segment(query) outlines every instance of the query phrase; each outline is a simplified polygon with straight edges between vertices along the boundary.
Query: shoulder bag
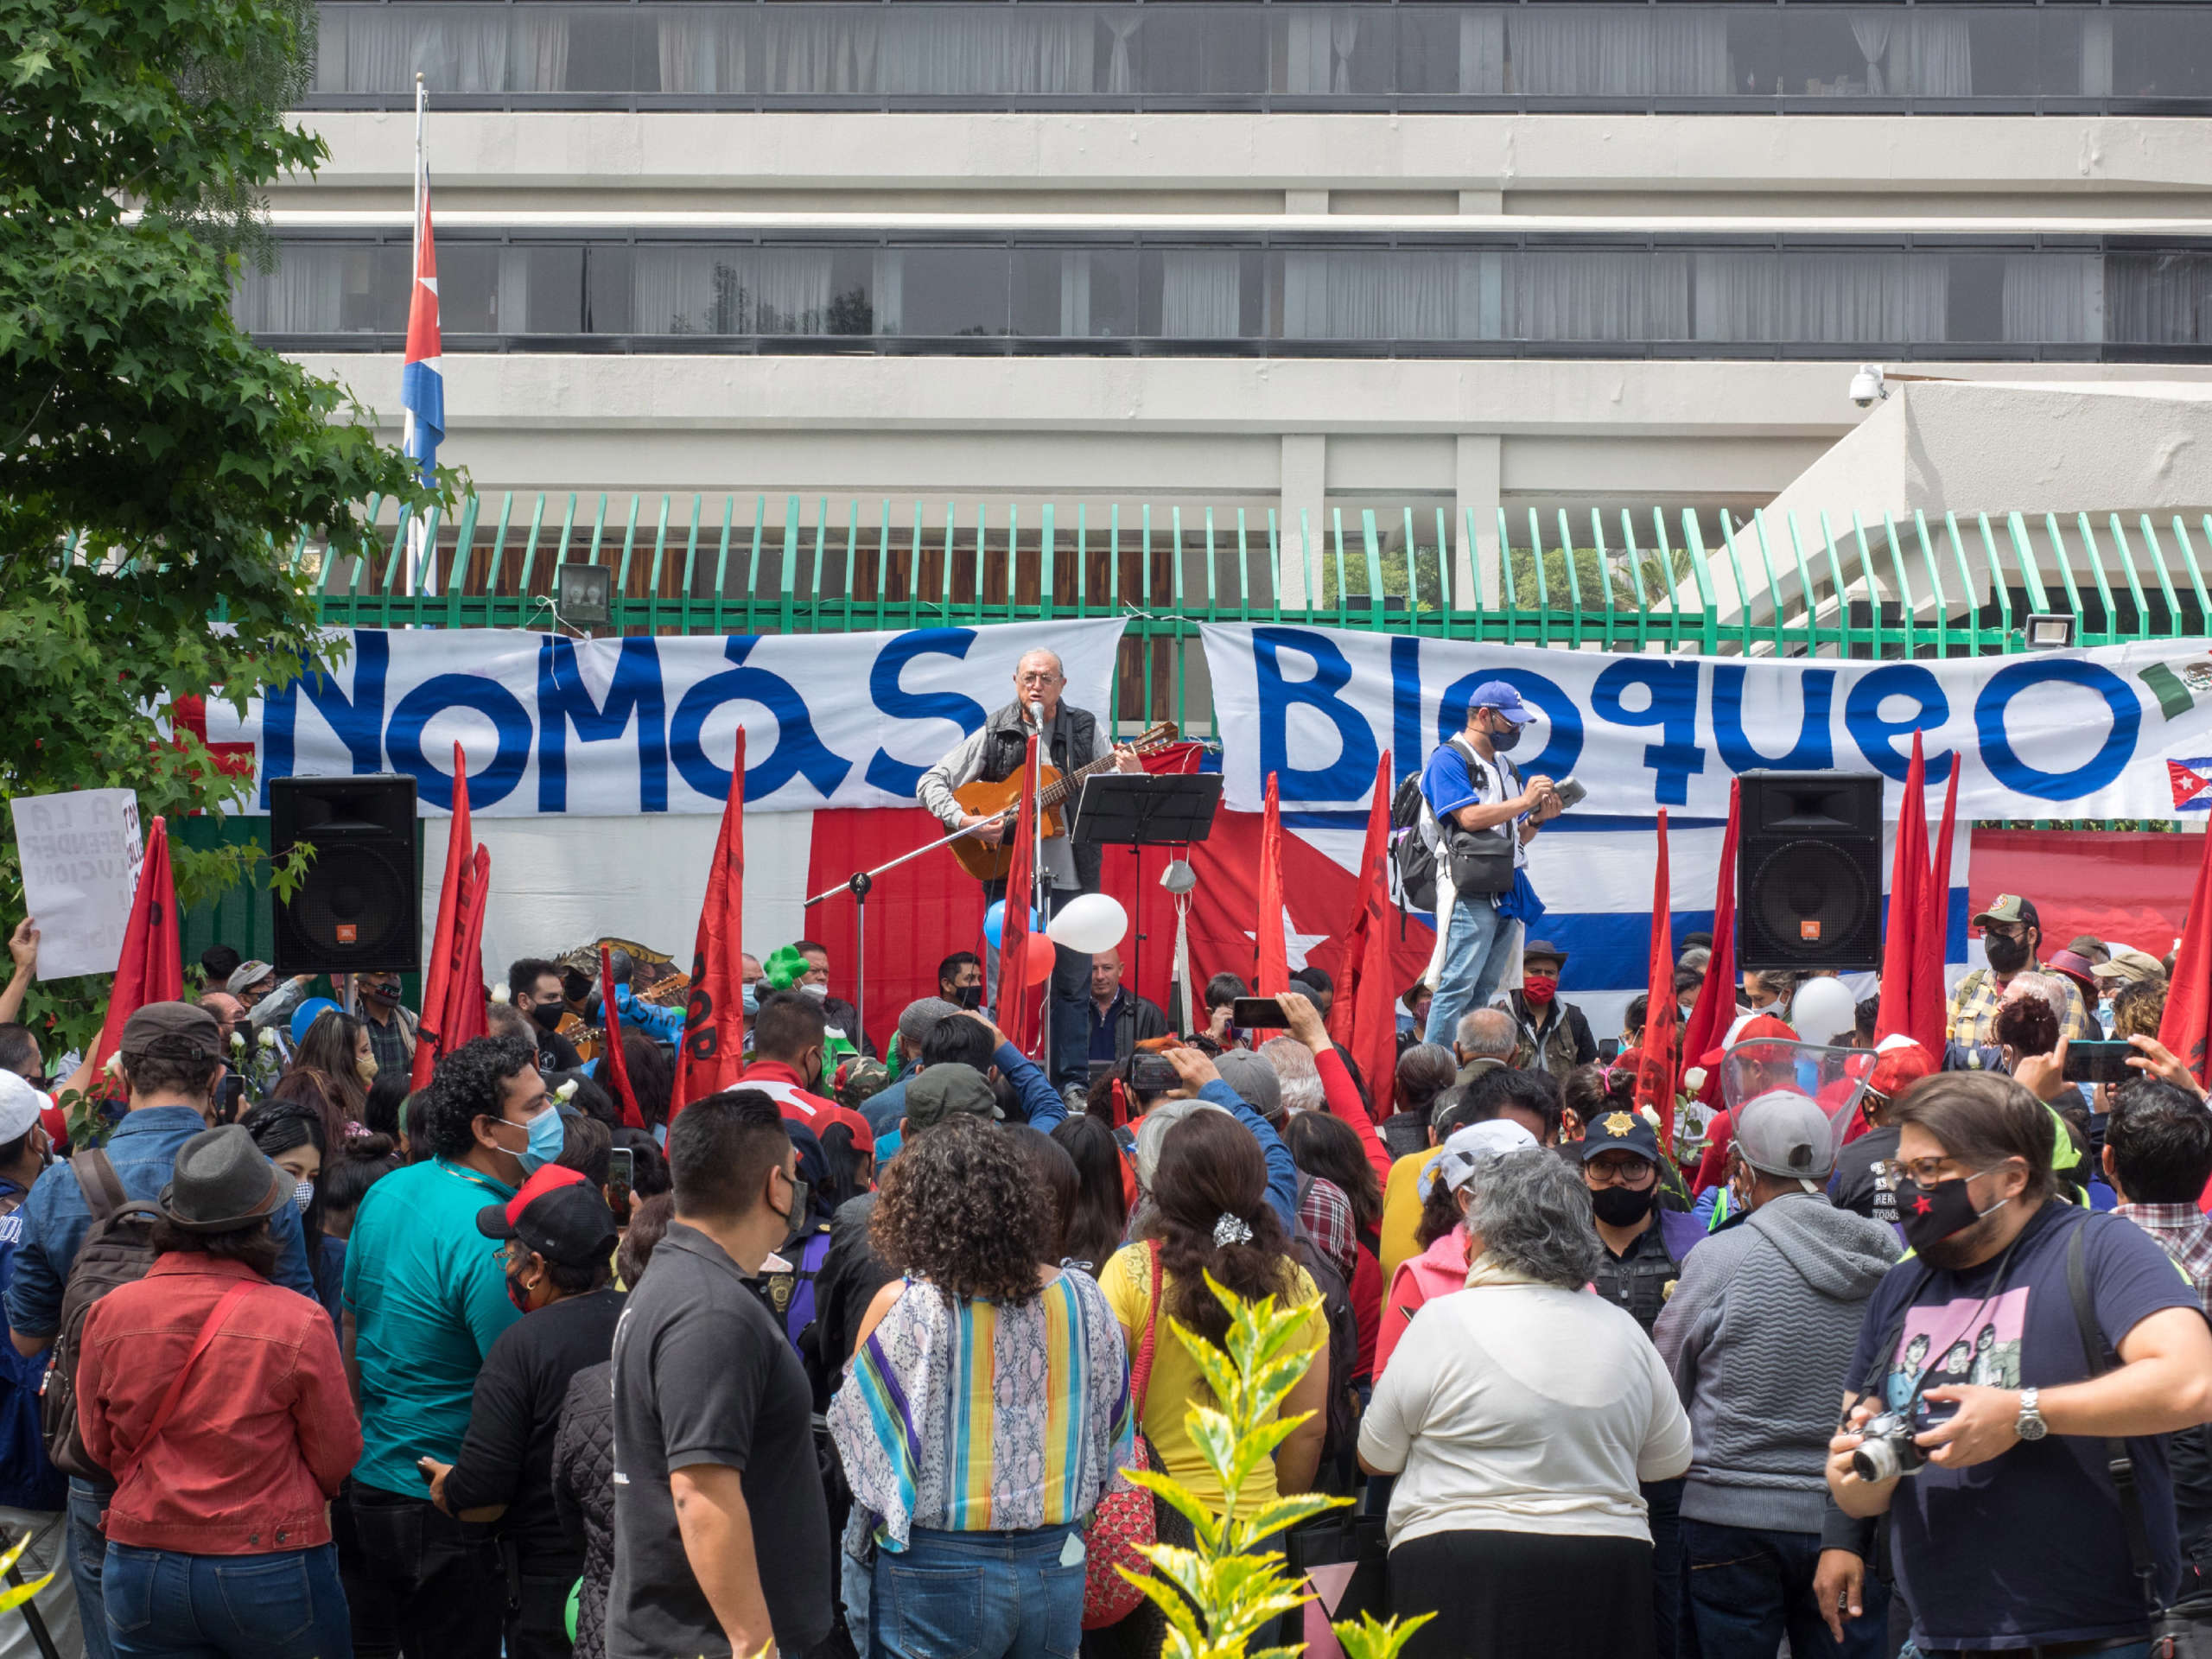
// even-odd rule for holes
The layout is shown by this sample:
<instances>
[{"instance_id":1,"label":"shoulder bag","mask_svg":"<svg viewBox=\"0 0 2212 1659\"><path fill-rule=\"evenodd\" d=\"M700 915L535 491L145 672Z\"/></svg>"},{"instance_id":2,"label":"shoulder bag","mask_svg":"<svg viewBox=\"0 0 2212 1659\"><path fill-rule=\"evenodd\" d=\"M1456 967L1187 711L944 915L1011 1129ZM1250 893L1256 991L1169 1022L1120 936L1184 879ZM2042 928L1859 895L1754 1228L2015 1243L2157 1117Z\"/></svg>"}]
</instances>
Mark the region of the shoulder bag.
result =
<instances>
[{"instance_id":1,"label":"shoulder bag","mask_svg":"<svg viewBox=\"0 0 2212 1659\"><path fill-rule=\"evenodd\" d=\"M1443 825L1443 844L1447 850L1452 882L1456 893L1463 896L1488 896L1505 893L1513 887L1516 862L1516 834L1510 818L1496 829L1470 831L1452 824ZM1471 781L1476 781L1479 758L1456 737L1451 744L1468 761ZM1518 779L1510 762L1501 760L1494 763L1501 782L1510 776Z\"/></svg>"},{"instance_id":2,"label":"shoulder bag","mask_svg":"<svg viewBox=\"0 0 2212 1659\"><path fill-rule=\"evenodd\" d=\"M1086 1572L1082 1628L1088 1630L1118 1624L1146 1599L1142 1592L1116 1569L1125 1566L1134 1572L1149 1572L1151 1564L1137 1553L1137 1547L1158 1541L1158 1525L1154 1493L1138 1488L1101 1497L1086 1533ZM1163 1287L1160 1249L1156 1241L1147 1243L1150 1292L1145 1329L1131 1372L1132 1413L1136 1427L1131 1469L1149 1470L1159 1465L1141 1427L1155 1347Z\"/></svg>"}]
</instances>

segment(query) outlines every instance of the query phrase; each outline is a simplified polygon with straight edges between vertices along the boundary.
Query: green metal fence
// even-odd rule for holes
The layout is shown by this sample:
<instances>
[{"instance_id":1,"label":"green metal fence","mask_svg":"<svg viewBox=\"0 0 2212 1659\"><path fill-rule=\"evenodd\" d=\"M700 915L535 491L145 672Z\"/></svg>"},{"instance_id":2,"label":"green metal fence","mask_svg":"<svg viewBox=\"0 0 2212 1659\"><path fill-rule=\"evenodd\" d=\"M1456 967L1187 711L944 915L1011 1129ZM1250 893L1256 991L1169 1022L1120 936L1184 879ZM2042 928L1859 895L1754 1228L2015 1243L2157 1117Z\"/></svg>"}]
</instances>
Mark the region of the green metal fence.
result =
<instances>
[{"instance_id":1,"label":"green metal fence","mask_svg":"<svg viewBox=\"0 0 2212 1659\"><path fill-rule=\"evenodd\" d=\"M554 628L556 568L575 563L611 570L611 617L593 632L628 634L827 632L1112 615L1128 618L1114 701L1120 720L1174 719L1197 733L1213 726L1197 629L1205 621L1286 621L1567 649L1871 658L1990 654L2020 649L2030 615L2070 615L2079 645L2203 633L2212 606L2194 542L2212 523L2106 515L1797 516L1634 512L1497 514L1491 526L1440 507L1334 510L1285 528L1273 510L1188 505L1037 506L812 500L728 496L713 512L703 497L507 495L412 521L368 504L382 550L374 560L326 559L303 539L289 556L315 580L324 620L334 626Z\"/></svg>"}]
</instances>

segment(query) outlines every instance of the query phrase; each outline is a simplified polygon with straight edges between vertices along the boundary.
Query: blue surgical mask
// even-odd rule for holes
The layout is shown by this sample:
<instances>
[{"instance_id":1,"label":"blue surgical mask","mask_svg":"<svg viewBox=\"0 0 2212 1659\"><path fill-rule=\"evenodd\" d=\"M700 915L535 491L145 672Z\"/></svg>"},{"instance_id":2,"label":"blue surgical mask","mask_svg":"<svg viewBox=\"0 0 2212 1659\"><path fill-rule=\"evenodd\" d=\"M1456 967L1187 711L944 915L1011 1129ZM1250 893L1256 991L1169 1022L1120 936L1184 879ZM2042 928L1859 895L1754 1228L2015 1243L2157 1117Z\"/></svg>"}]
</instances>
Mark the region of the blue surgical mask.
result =
<instances>
[{"instance_id":1,"label":"blue surgical mask","mask_svg":"<svg viewBox=\"0 0 2212 1659\"><path fill-rule=\"evenodd\" d=\"M558 1108L549 1108L531 1121L526 1127L527 1135L525 1146L517 1155L526 1176L557 1160L564 1147L565 1131Z\"/></svg>"},{"instance_id":2,"label":"blue surgical mask","mask_svg":"<svg viewBox=\"0 0 2212 1659\"><path fill-rule=\"evenodd\" d=\"M754 982L748 982L742 986L741 1001L743 1011L748 1017L758 1014L758 1000Z\"/></svg>"}]
</instances>

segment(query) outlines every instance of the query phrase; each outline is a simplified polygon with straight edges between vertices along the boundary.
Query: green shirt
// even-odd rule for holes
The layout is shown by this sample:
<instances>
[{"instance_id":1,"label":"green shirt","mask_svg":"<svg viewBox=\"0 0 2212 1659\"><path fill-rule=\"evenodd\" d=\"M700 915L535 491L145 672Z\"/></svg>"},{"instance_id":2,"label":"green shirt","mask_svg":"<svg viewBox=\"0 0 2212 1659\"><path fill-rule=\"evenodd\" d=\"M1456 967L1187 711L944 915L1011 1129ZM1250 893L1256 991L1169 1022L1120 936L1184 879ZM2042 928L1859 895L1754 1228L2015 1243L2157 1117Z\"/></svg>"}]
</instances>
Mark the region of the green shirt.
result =
<instances>
[{"instance_id":1,"label":"green shirt","mask_svg":"<svg viewBox=\"0 0 2212 1659\"><path fill-rule=\"evenodd\" d=\"M508 1298L499 1246L474 1225L480 1210L512 1197L512 1188L438 1157L395 1171L375 1183L362 1199L346 1256L342 1300L355 1320L364 1451L355 1477L363 1484L407 1497L427 1495L415 1460L426 1454L447 1463L456 1459L469 1421L474 1385L486 1354L498 1337L521 1317Z\"/></svg>"}]
</instances>

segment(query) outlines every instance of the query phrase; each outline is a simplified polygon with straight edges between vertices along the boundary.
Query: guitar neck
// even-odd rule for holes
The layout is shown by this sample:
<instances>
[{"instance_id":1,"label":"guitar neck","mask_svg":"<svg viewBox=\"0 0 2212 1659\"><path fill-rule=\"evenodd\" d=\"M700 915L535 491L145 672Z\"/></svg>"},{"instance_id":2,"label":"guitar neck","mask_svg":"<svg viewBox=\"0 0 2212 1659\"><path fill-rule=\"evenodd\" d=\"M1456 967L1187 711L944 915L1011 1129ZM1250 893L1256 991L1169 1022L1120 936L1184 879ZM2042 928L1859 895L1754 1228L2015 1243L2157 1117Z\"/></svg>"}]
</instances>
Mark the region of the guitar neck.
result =
<instances>
[{"instance_id":1,"label":"guitar neck","mask_svg":"<svg viewBox=\"0 0 2212 1659\"><path fill-rule=\"evenodd\" d=\"M1046 810L1058 805L1072 794L1084 779L1116 766L1116 757L1109 753L1063 777L1060 780L1047 787L1039 797L1039 810Z\"/></svg>"}]
</instances>

